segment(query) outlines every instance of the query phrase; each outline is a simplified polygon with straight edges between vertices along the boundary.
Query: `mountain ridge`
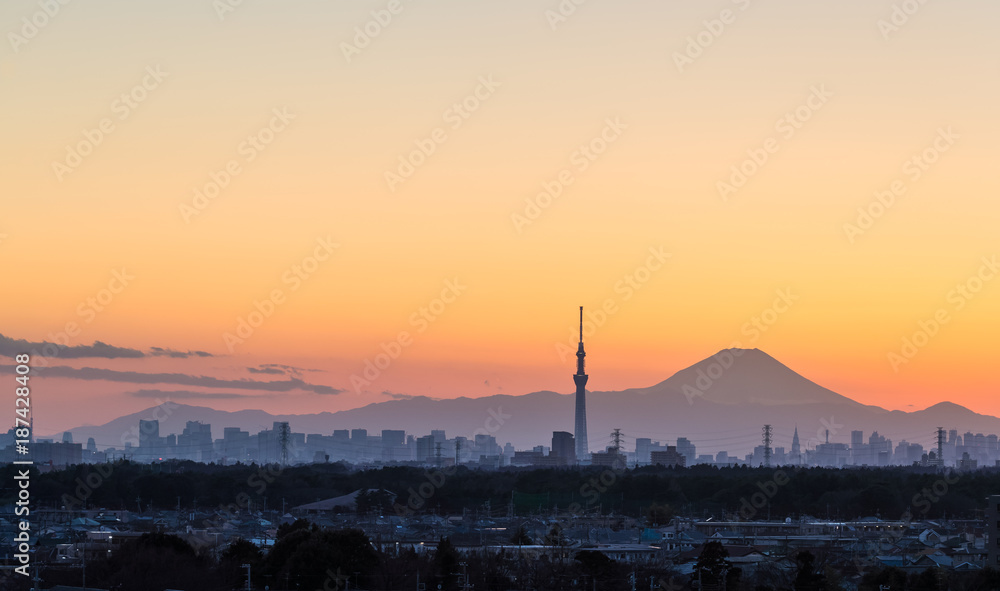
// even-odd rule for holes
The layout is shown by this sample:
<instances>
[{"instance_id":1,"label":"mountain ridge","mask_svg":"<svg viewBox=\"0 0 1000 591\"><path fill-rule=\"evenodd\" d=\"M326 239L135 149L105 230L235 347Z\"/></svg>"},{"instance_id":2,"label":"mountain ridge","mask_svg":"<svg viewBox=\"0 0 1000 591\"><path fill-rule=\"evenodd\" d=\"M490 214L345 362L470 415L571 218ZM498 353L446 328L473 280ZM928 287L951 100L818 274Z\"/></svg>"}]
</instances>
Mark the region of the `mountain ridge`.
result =
<instances>
[{"instance_id":1,"label":"mountain ridge","mask_svg":"<svg viewBox=\"0 0 1000 591\"><path fill-rule=\"evenodd\" d=\"M832 441L849 441L850 430L877 431L897 441L902 438L927 445L933 441L934 429L939 426L989 433L1000 433L1000 418L984 415L947 400L917 411L892 411L873 405L865 405L814 383L759 349L724 349L651 386L614 391L588 391L588 422L591 450L604 449L603 435L620 426L627 436L626 449L634 449L634 438L643 437L670 443L677 437L688 437L702 451L744 453L760 443L760 427L765 423L774 425L774 445L788 448L795 425L805 443L823 441L828 430ZM573 395L543 390L519 395L498 394L476 398L464 397L441 399L419 396L377 402L353 409L294 415L273 415L262 410L221 411L207 407L169 402L108 421L105 425L76 427L70 431L78 443L94 436L99 448L122 447L124 437L137 445L137 420L162 417L160 435L182 432L185 421L196 420L213 425L213 438L221 438L221 427L236 427L256 433L277 421L288 421L293 431L329 435L335 429L367 428L374 435L382 429L403 429L409 434L424 435L432 429L445 429L449 437L490 433L502 444L510 440L518 450L547 443L553 431L573 431ZM709 437L714 433L725 433L727 437Z\"/></svg>"}]
</instances>

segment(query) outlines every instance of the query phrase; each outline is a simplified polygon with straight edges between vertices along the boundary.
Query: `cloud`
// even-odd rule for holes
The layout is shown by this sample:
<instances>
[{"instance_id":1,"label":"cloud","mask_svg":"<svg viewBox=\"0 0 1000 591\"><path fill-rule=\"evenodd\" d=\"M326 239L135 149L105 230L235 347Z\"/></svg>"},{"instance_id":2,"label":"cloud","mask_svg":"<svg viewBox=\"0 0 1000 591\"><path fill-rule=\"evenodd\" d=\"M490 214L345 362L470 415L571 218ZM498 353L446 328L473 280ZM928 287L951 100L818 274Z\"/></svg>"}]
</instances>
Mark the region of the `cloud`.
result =
<instances>
[{"instance_id":1,"label":"cloud","mask_svg":"<svg viewBox=\"0 0 1000 591\"><path fill-rule=\"evenodd\" d=\"M414 396L409 394L397 393L392 392L388 391L384 391L380 393L394 400L408 400L414 398Z\"/></svg>"},{"instance_id":2,"label":"cloud","mask_svg":"<svg viewBox=\"0 0 1000 591\"><path fill-rule=\"evenodd\" d=\"M11 357L23 353L30 353L34 356L69 358L140 358L146 356L143 352L135 349L116 347L96 340L92 345L86 345L66 346L44 341L40 342L34 342L21 339L13 339L4 335L0 334L0 355Z\"/></svg>"},{"instance_id":3,"label":"cloud","mask_svg":"<svg viewBox=\"0 0 1000 591\"><path fill-rule=\"evenodd\" d=\"M256 367L248 367L247 369L250 373L282 375L298 376L305 372L320 372L325 371L318 369L302 368L284 364L271 363L267 364L262 364Z\"/></svg>"},{"instance_id":4,"label":"cloud","mask_svg":"<svg viewBox=\"0 0 1000 591\"><path fill-rule=\"evenodd\" d=\"M286 371L282 369L261 366L257 368L253 367L249 367L247 368L250 373L265 374L276 374L285 375Z\"/></svg>"},{"instance_id":5,"label":"cloud","mask_svg":"<svg viewBox=\"0 0 1000 591\"><path fill-rule=\"evenodd\" d=\"M87 380L97 380L143 384L165 383L208 388L232 388L236 389L275 392L284 392L299 390L325 395L335 395L344 391L324 385L311 384L297 378L290 378L285 380L265 381L246 379L235 380L175 373L147 373L87 367L78 369L65 366L54 366L45 368L34 368L39 374L52 377Z\"/></svg>"},{"instance_id":6,"label":"cloud","mask_svg":"<svg viewBox=\"0 0 1000 591\"><path fill-rule=\"evenodd\" d=\"M142 358L148 356L164 356L177 358L200 357L213 357L211 353L200 351L178 351L166 348L156 347L151 347L148 354L136 349L113 346L96 340L92 345L82 345L68 346L46 341L35 342L22 339L13 339L0 334L0 355L11 357L23 353L30 353L35 356L41 356L66 359L75 358Z\"/></svg>"},{"instance_id":7,"label":"cloud","mask_svg":"<svg viewBox=\"0 0 1000 591\"><path fill-rule=\"evenodd\" d=\"M395 393L387 390L380 393L384 396L386 396L394 400L408 400L415 399L436 400L440 400L442 399L418 395L414 395L401 393Z\"/></svg>"},{"instance_id":8,"label":"cloud","mask_svg":"<svg viewBox=\"0 0 1000 591\"><path fill-rule=\"evenodd\" d=\"M151 347L150 350L149 355L154 356L165 356L175 358L186 358L195 356L200 357L210 357L214 356L210 353L202 351L178 351L167 348Z\"/></svg>"},{"instance_id":9,"label":"cloud","mask_svg":"<svg viewBox=\"0 0 1000 591\"><path fill-rule=\"evenodd\" d=\"M168 391L153 389L143 389L135 391L127 392L128 395L140 398L151 398L163 400L182 399L192 399L196 398L205 399L222 399L245 398L251 398L254 397L246 394L185 391Z\"/></svg>"}]
</instances>

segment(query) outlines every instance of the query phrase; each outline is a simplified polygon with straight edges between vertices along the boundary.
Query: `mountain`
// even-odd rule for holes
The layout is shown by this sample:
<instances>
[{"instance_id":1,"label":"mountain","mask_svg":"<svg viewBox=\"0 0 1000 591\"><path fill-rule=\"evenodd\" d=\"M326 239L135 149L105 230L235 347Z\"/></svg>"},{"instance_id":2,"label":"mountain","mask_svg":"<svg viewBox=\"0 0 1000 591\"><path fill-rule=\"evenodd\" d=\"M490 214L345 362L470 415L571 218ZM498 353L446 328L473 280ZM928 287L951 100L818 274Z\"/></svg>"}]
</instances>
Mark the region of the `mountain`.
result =
<instances>
[{"instance_id":1,"label":"mountain","mask_svg":"<svg viewBox=\"0 0 1000 591\"><path fill-rule=\"evenodd\" d=\"M930 448L937 427L987 433L1000 433L1000 420L946 401L917 412L890 411L876 406L863 405L812 382L758 349L725 349L653 386L625 390L588 392L588 423L590 449L604 449L614 428L622 428L627 449L634 449L634 439L644 437L671 444L680 436L695 442L699 453L715 453L722 450L735 454L747 453L760 443L762 425L772 424L774 445L789 449L793 430L797 427L803 448L825 441L849 442L852 429L864 431L865 439L874 430L898 443L902 439ZM160 434L180 433L188 420L212 424L214 438L221 438L223 427L238 427L253 433L271 426L274 421L288 421L294 432L329 434L335 429L365 428L373 435L384 429L400 429L419 436L443 428L449 437L460 435L471 438L480 433L493 434L499 443L512 442L519 450L550 443L552 431L573 431L574 395L543 391L518 396L504 395L440 400L420 397L382 402L344 411L302 415L271 415L259 410L231 412L173 403L118 418L102 426L73 428L74 441L83 442L93 436L100 447L122 447L125 440L137 441L139 419L160 418Z\"/></svg>"}]
</instances>

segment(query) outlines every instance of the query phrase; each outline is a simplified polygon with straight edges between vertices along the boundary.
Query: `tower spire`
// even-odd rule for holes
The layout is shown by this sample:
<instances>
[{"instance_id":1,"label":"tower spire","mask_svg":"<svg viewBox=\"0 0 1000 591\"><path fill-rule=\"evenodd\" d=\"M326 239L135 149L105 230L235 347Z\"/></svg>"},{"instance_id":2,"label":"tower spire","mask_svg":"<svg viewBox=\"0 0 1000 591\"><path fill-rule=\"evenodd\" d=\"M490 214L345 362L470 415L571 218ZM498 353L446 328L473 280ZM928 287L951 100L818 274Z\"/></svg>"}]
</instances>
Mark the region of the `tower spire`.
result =
<instances>
[{"instance_id":1,"label":"tower spire","mask_svg":"<svg viewBox=\"0 0 1000 591\"><path fill-rule=\"evenodd\" d=\"M584 461L589 454L589 449L587 433L586 402L586 392L585 387L589 378L585 371L585 354L583 339L583 306L580 306L580 339L577 354L577 371L573 378L576 386L575 411L575 442L576 454L578 461Z\"/></svg>"}]
</instances>

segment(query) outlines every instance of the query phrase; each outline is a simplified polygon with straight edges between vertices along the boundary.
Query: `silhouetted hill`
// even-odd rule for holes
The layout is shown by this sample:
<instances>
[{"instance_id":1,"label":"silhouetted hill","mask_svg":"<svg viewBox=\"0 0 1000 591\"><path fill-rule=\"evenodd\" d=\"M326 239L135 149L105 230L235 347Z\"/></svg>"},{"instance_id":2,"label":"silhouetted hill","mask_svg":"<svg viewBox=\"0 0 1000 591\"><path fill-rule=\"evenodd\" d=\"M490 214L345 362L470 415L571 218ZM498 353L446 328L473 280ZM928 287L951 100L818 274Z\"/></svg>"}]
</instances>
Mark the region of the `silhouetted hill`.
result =
<instances>
[{"instance_id":1,"label":"silhouetted hill","mask_svg":"<svg viewBox=\"0 0 1000 591\"><path fill-rule=\"evenodd\" d=\"M1000 418L975 413L955 403L943 402L923 410L910 413L861 404L814 383L758 349L728 349L680 371L664 381L649 387L607 392L588 392L588 420L591 450L605 449L612 428L621 428L626 436L626 449L634 449L634 438L646 437L672 445L677 437L687 437L698 446L698 453L714 453L721 450L742 454L760 444L760 429L765 423L774 426L774 445L789 448L793 430L797 425L803 448L824 441L828 430L831 441L850 442L850 430L864 430L865 441L874 429L898 443L902 439L931 446L937 426L975 432L1000 433ZM288 421L295 432L331 434L334 429L365 428L375 435L383 429L402 429L421 436L433 429L444 429L449 437L460 435L471 438L480 432L494 435L499 443L512 442L519 450L550 442L552 431L573 431L573 395L544 391L517 396L505 395L437 400L423 397L386 401L335 413L275 416L255 409L231 413L208 408L176 404L161 421L161 434L180 433L186 421L196 420L212 424L214 438L220 438L225 425L255 432L270 427L274 421ZM72 429L76 442L84 442L92 435L101 447L112 445L121 448L122 437L136 437L138 421L158 416L152 409L113 420L105 425Z\"/></svg>"}]
</instances>

